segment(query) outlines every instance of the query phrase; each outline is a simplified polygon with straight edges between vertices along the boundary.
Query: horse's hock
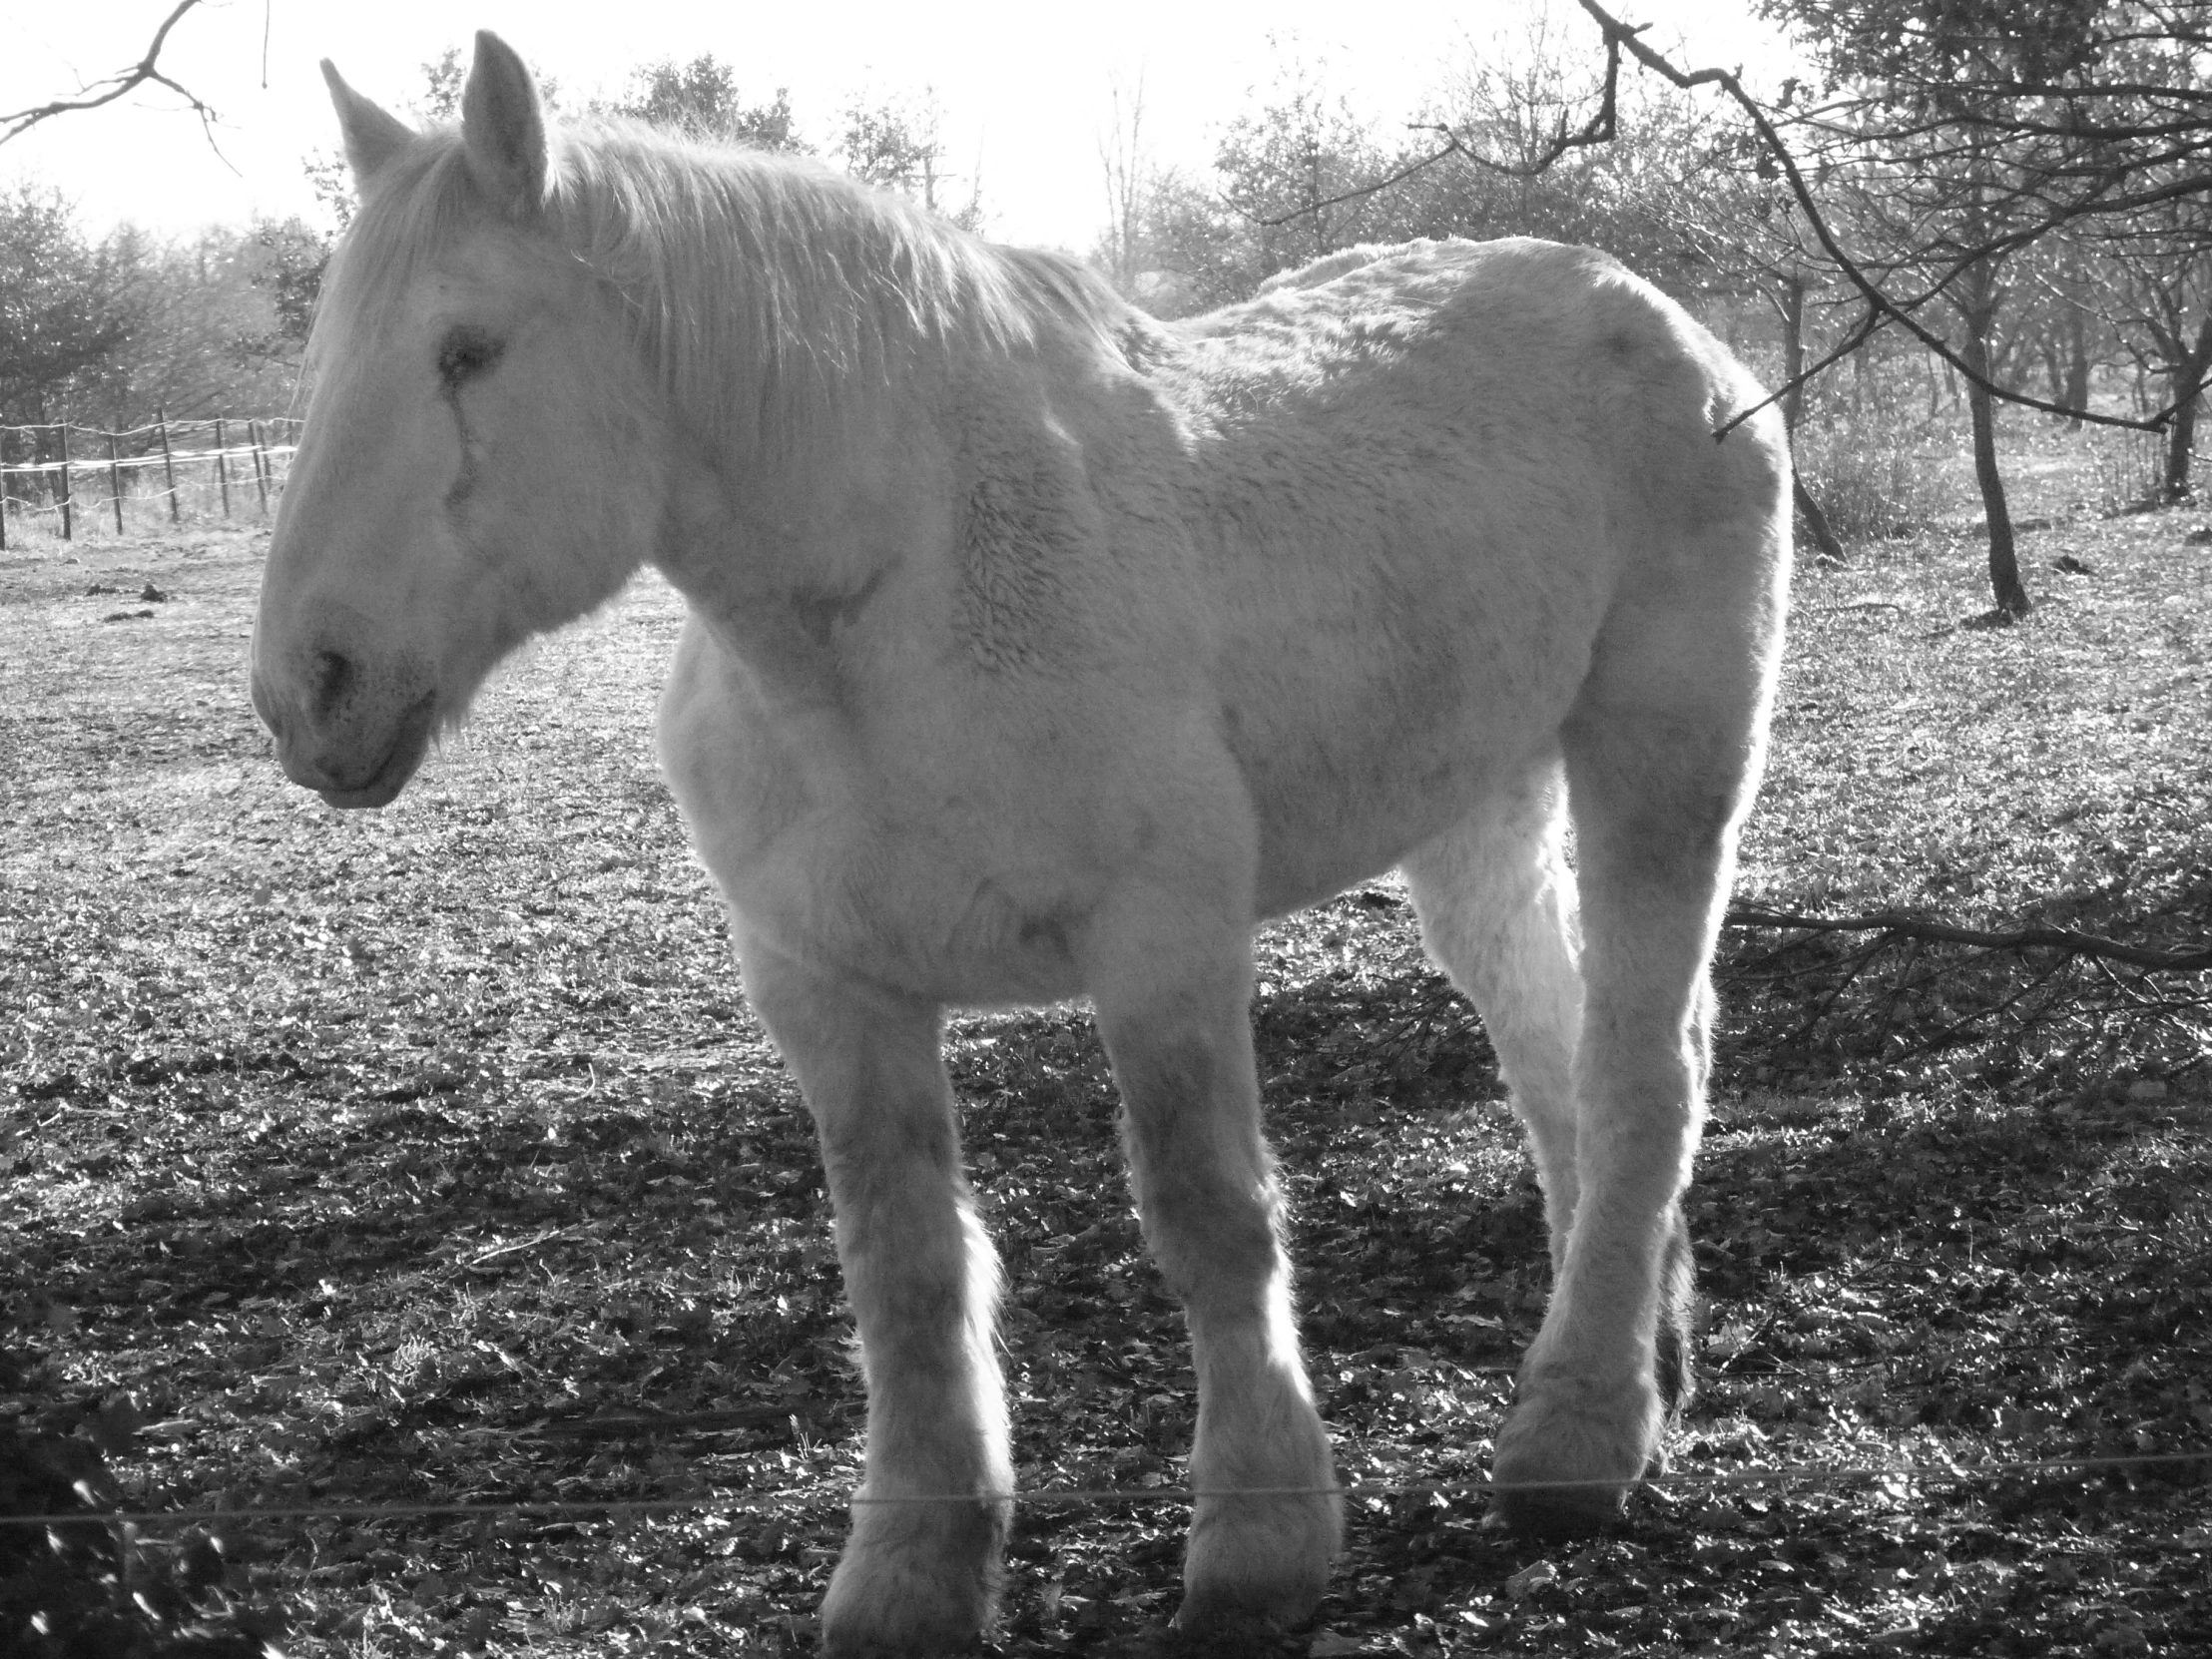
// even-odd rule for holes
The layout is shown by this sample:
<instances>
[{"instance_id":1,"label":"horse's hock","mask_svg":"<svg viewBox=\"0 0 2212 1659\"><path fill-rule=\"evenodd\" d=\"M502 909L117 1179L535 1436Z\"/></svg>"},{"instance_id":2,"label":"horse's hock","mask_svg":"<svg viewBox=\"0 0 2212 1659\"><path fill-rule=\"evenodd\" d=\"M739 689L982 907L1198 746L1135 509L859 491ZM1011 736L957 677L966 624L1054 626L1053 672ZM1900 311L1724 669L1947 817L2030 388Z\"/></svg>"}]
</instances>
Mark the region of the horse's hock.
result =
<instances>
[{"instance_id":1,"label":"horse's hock","mask_svg":"<svg viewBox=\"0 0 2212 1659\"><path fill-rule=\"evenodd\" d=\"M1771 416L1712 437L1759 389L1684 312L1603 255L1524 241L1354 250L1217 315L1166 325L1130 308L1073 261L990 246L808 162L675 144L629 129L549 131L521 60L480 34L458 130L416 134L329 75L361 206L323 287L316 387L272 544L255 643L252 692L289 777L340 807L390 802L503 654L590 609L650 562L691 607L660 710L660 755L698 850L725 895L745 984L816 1117L869 1394L865 1478L825 1612L826 1647L843 1653L954 1649L988 1624L1012 1490L1006 1402L992 1343L998 1264L969 1197L938 1037L945 1007L1090 996L1126 1107L1125 1147L1148 1246L1187 1313L1199 1389L1182 1625L1206 1628L1311 1614L1340 1541L1340 1498L1296 1334L1281 1189L1261 1129L1249 1023L1253 924L1402 865L1431 951L1481 1013L1532 1144L1550 1223L1554 1292L1496 1446L1500 1509L1516 1525L1574 1527L1617 1514L1686 1388L1688 1254L1679 1205L1704 1112L1708 960L1763 746L1789 563L1788 464Z\"/></svg>"}]
</instances>

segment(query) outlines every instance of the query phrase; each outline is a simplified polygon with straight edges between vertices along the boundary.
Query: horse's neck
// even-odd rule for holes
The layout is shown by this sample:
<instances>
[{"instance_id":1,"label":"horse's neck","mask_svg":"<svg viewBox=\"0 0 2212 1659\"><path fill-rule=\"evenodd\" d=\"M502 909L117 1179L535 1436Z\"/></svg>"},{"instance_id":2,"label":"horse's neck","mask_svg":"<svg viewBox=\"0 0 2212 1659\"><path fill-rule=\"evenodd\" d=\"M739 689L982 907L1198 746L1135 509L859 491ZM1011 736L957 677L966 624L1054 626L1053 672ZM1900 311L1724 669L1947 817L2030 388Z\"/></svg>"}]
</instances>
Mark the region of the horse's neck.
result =
<instances>
[{"instance_id":1,"label":"horse's neck","mask_svg":"<svg viewBox=\"0 0 2212 1659\"><path fill-rule=\"evenodd\" d=\"M895 448L881 438L847 454L777 458L765 469L752 456L722 457L720 466L697 466L672 485L656 564L725 647L746 664L773 701L807 704L838 700L855 636L903 572L947 539L941 504L949 497L949 463L918 410Z\"/></svg>"}]
</instances>

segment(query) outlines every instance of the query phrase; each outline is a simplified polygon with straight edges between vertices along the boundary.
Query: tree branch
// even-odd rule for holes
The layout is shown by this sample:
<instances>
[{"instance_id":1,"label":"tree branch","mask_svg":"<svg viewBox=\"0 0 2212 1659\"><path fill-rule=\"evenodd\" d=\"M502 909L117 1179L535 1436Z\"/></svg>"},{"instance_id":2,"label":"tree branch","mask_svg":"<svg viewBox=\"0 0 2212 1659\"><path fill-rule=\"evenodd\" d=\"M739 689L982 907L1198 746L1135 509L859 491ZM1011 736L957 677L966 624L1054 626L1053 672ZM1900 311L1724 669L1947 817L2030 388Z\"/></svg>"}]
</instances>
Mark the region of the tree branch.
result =
<instances>
[{"instance_id":1,"label":"tree branch","mask_svg":"<svg viewBox=\"0 0 2212 1659\"><path fill-rule=\"evenodd\" d=\"M1262 218L1229 198L1221 198L1230 208L1258 226L1271 229L1317 215L1323 210L1375 195L1418 174L1455 153L1460 153L1455 140L1429 156L1420 158L1381 179L1325 199L1304 204L1286 214ZM1412 130L1434 130L1424 125Z\"/></svg>"},{"instance_id":2,"label":"tree branch","mask_svg":"<svg viewBox=\"0 0 2212 1659\"><path fill-rule=\"evenodd\" d=\"M146 53L137 63L87 88L76 98L59 100L0 115L0 146L16 138L37 125L59 115L98 108L122 98L140 86L153 83L177 93L200 118L205 131L216 116L214 109L159 68L159 59L173 28L201 0L180 0L158 28Z\"/></svg>"},{"instance_id":3,"label":"tree branch","mask_svg":"<svg viewBox=\"0 0 2212 1659\"><path fill-rule=\"evenodd\" d=\"M1597 109L1579 130L1568 132L1563 115L1550 141L1539 155L1516 162L1497 161L1478 152L1448 125L1439 123L1407 123L1407 131L1433 132L1444 140L1441 148L1398 169L1382 178L1275 217L1260 218L1233 203L1229 204L1258 226L1271 230L1342 204L1376 195L1456 155L1482 169L1505 177L1534 178L1545 172L1572 150L1611 143L1617 135L1617 100L1619 53L1609 42L1604 84Z\"/></svg>"},{"instance_id":4,"label":"tree branch","mask_svg":"<svg viewBox=\"0 0 2212 1659\"><path fill-rule=\"evenodd\" d=\"M1606 57L1603 87L1596 108L1578 129L1568 130L1563 118L1541 153L1514 163L1486 157L1446 124L1410 124L1410 130L1434 132L1444 140L1440 147L1379 179L1278 216L1262 217L1233 202L1228 205L1258 226L1273 228L1389 189L1455 156L1493 173L1522 178L1540 175L1573 151L1612 142L1617 133L1618 79L1623 53L1680 90L1716 87L1745 114L1761 146L1773 159L1826 259L1854 287L1867 309L1843 349L1830 353L1789 383L1792 390L1826 370L1886 324L1899 325L1968 382L1998 400L2089 423L2139 430L2163 430L2176 410L2171 407L2144 418L2109 415L2048 400L1993 382L1912 314L1946 288L1959 273L1982 261L2017 251L2062 225L2081 218L2127 212L2163 199L2212 191L2212 175L2148 191L2114 197L2120 173L2111 170L2092 177L2076 200L2055 204L2037 224L1955 253L1950 268L1924 291L1904 301L1892 297L1861 262L1847 253L1827 222L1792 150L1768 114L1732 72L1714 67L1684 71L1639 38L1650 26L1624 23L1595 0L1577 0L1602 33ZM1737 413L1716 431L1716 439L1779 398L1781 392Z\"/></svg>"},{"instance_id":5,"label":"tree branch","mask_svg":"<svg viewBox=\"0 0 2212 1659\"><path fill-rule=\"evenodd\" d=\"M1716 86L1745 114L1762 145L1775 162L1824 254L1855 287L1872 312L1903 327L1968 381L1996 399L2098 424L2157 430L2164 422L2104 415L2048 401L1998 385L1967 365L1961 356L1891 297L1842 247L1826 221L1794 155L1763 107L1745 90L1736 74L1714 67L1685 72L1637 38L1647 26L1631 26L1610 15L1596 0L1577 0L1603 31L1609 58L1608 81L1619 52L1625 50L1645 68L1685 91L1702 86ZM1957 260L1950 275L1994 253L2025 246L2015 235ZM2079 203L2071 213L2054 213L2036 230L2037 236L2092 209ZM1745 411L1715 433L1720 438L1751 411Z\"/></svg>"},{"instance_id":6,"label":"tree branch","mask_svg":"<svg viewBox=\"0 0 2212 1659\"><path fill-rule=\"evenodd\" d=\"M1818 932L1877 931L1893 937L1997 950L2057 949L2069 954L2108 960L2154 971L2197 972L2212 969L2212 945L2181 951L2162 951L2064 928L2030 927L1997 932L1963 927L1889 910L1844 917L1815 916L1776 910L1754 903L1734 905L1724 916L1723 926L1740 929L1766 928L1801 929Z\"/></svg>"}]
</instances>

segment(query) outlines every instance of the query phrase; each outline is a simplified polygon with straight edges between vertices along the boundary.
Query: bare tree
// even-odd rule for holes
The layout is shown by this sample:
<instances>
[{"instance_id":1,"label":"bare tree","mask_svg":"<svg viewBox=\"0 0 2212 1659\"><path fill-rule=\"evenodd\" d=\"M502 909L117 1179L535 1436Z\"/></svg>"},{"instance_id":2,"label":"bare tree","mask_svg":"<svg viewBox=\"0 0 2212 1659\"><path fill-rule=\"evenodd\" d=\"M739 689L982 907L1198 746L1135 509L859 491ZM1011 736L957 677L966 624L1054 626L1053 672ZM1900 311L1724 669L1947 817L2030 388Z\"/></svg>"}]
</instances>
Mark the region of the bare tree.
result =
<instances>
[{"instance_id":1,"label":"bare tree","mask_svg":"<svg viewBox=\"0 0 2212 1659\"><path fill-rule=\"evenodd\" d=\"M1133 293L1140 271L1149 190L1154 178L1144 142L1143 125L1145 106L1144 76L1141 70L1126 100L1118 80L1110 89L1112 121L1110 130L1098 136L1097 147L1103 175L1109 215L1107 237L1100 251L1111 281L1123 293Z\"/></svg>"},{"instance_id":2,"label":"bare tree","mask_svg":"<svg viewBox=\"0 0 2212 1659\"><path fill-rule=\"evenodd\" d=\"M1991 583L1999 615L2025 609L1993 454L1993 406L2002 400L2105 425L2165 427L2179 412L2179 401L2145 416L2118 415L2036 396L2000 378L1993 358L2010 258L2070 225L2112 225L2165 201L2212 196L2212 0L1768 0L1767 15L1791 19L1821 55L1829 86L1810 110L1764 105L1727 69L1682 69L1596 0L1577 1L1599 30L1604 53L1601 89L1578 124L1563 110L1534 156L1500 156L1484 146L1487 135L1438 126L1438 148L1314 208L1334 207L1455 161L1500 174L1547 170L1574 152L1612 144L1619 133L1619 68L1628 59L1679 89L1714 88L1731 102L1758 157L1786 189L1822 259L1859 302L1859 315L1840 345L1787 380L1772 402L1861 348L1882 328L1904 331L1965 382L1975 422L1977 473L1988 509ZM1840 190L1888 222L1874 248L1849 246L1834 203ZM1938 312L1953 313L1962 335L1946 339Z\"/></svg>"},{"instance_id":3,"label":"bare tree","mask_svg":"<svg viewBox=\"0 0 2212 1659\"><path fill-rule=\"evenodd\" d=\"M2084 244L2084 255L2102 280L2104 318L2139 370L2139 385L2163 383L2155 402L2171 411L2157 494L2168 505L2191 497L2193 443L2202 395L2212 374L2212 198L2191 196L2169 198L2121 221L2098 226L2092 236L2067 240Z\"/></svg>"}]
</instances>

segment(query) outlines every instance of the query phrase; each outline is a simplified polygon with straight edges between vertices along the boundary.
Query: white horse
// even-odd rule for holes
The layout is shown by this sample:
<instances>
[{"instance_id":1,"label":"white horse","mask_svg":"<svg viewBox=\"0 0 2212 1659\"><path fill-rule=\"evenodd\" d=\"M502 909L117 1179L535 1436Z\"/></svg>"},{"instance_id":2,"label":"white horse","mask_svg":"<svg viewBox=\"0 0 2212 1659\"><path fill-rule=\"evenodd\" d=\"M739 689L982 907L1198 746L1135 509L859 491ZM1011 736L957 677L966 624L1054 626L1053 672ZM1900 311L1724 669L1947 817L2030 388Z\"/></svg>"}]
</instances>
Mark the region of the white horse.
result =
<instances>
[{"instance_id":1,"label":"white horse","mask_svg":"<svg viewBox=\"0 0 2212 1659\"><path fill-rule=\"evenodd\" d=\"M1717 443L1714 427L1760 392L1722 347L1675 305L1602 255L1525 241L1426 244L1337 257L1240 307L1172 326L1134 312L1071 261L990 246L809 163L690 147L624 128L548 134L532 78L508 46L479 34L459 127L417 134L328 75L362 202L322 291L309 418L275 531L254 644L253 695L289 777L343 808L387 804L504 653L601 603L650 562L691 605L659 716L661 762L727 908L746 987L817 1119L869 1395L864 1482L824 1613L831 1653L942 1651L986 1627L1014 1483L992 1331L997 1267L966 1187L939 1039L943 1008L1089 997L1125 1103L1125 1144L1148 1245L1187 1313L1199 1386L1183 1626L1305 1617L1323 1592L1342 1517L1293 1319L1282 1191L1262 1134L1248 1019L1253 925L1396 865L1407 877L1429 948L1481 1011L1532 1142L1550 1229L1554 1290L1493 1459L1509 1521L1570 1526L1618 1512L1684 1383L1688 1256L1679 1204L1704 1111L1708 960L1757 772L1786 601L1789 479L1779 424L1762 415Z\"/></svg>"}]
</instances>

